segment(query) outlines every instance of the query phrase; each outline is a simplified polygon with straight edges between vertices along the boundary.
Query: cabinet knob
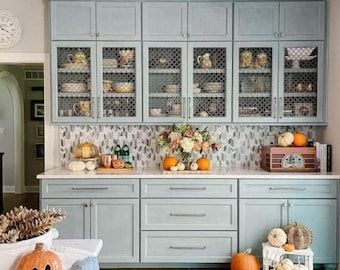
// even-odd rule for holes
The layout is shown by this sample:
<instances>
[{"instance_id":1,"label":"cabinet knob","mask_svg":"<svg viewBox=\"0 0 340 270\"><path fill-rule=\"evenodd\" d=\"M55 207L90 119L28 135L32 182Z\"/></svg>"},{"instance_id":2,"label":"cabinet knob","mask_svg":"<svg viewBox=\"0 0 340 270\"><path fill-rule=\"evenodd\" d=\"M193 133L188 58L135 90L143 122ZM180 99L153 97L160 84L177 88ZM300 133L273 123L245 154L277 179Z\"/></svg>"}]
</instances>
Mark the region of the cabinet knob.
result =
<instances>
[{"instance_id":1,"label":"cabinet knob","mask_svg":"<svg viewBox=\"0 0 340 270\"><path fill-rule=\"evenodd\" d=\"M293 203L289 203L289 207L294 207L294 204Z\"/></svg>"},{"instance_id":2,"label":"cabinet knob","mask_svg":"<svg viewBox=\"0 0 340 270\"><path fill-rule=\"evenodd\" d=\"M285 36L284 33L280 33L280 37L284 37Z\"/></svg>"},{"instance_id":3,"label":"cabinet knob","mask_svg":"<svg viewBox=\"0 0 340 270\"><path fill-rule=\"evenodd\" d=\"M84 204L85 207L89 207L89 204L87 203Z\"/></svg>"},{"instance_id":4,"label":"cabinet knob","mask_svg":"<svg viewBox=\"0 0 340 270\"><path fill-rule=\"evenodd\" d=\"M283 207L287 207L288 206L287 203L283 203L282 205Z\"/></svg>"},{"instance_id":5,"label":"cabinet knob","mask_svg":"<svg viewBox=\"0 0 340 270\"><path fill-rule=\"evenodd\" d=\"M279 36L280 35L276 32L275 34L274 32L274 37L278 38Z\"/></svg>"}]
</instances>

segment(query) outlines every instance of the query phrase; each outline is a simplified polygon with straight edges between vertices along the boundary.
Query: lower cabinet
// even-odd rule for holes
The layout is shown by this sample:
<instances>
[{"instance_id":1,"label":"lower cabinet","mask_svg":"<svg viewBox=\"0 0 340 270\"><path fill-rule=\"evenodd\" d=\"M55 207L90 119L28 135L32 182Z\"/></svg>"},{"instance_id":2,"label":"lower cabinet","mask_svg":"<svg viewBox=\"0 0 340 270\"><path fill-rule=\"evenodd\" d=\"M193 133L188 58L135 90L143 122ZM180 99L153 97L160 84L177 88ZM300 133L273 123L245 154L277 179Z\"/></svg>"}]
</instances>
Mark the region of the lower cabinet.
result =
<instances>
[{"instance_id":1,"label":"lower cabinet","mask_svg":"<svg viewBox=\"0 0 340 270\"><path fill-rule=\"evenodd\" d=\"M99 261L102 263L127 262L139 262L139 199L43 199L42 204L43 208L56 208L64 210L67 216L64 221L56 226L60 234L59 238L96 238L104 240L104 244L99 256Z\"/></svg>"}]
</instances>

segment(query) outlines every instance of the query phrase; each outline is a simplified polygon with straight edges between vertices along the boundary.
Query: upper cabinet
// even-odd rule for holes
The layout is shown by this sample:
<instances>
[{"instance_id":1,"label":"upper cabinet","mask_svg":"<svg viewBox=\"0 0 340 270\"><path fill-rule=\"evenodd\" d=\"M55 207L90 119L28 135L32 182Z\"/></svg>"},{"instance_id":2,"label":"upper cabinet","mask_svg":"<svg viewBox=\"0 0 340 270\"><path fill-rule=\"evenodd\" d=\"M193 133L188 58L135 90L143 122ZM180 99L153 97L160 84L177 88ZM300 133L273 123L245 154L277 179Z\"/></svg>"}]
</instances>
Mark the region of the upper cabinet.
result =
<instances>
[{"instance_id":1,"label":"upper cabinet","mask_svg":"<svg viewBox=\"0 0 340 270\"><path fill-rule=\"evenodd\" d=\"M323 40L325 31L324 30L325 21L324 12L324 2L310 2L304 1L302 2L265 2L261 3L249 2L235 3L234 40L239 41L276 40Z\"/></svg>"},{"instance_id":2,"label":"upper cabinet","mask_svg":"<svg viewBox=\"0 0 340 270\"><path fill-rule=\"evenodd\" d=\"M54 2L54 0L51 4L51 40L96 40L95 3L93 2L82 2L60 1Z\"/></svg>"},{"instance_id":3,"label":"upper cabinet","mask_svg":"<svg viewBox=\"0 0 340 270\"><path fill-rule=\"evenodd\" d=\"M125 41L141 39L141 4L136 2L102 2L58 1L51 1L51 40L100 40L105 41L116 40Z\"/></svg>"},{"instance_id":4,"label":"upper cabinet","mask_svg":"<svg viewBox=\"0 0 340 270\"><path fill-rule=\"evenodd\" d=\"M163 2L148 3L143 3L143 39L151 41L213 41L232 40L232 3L214 2L190 2L192 3L178 2L167 3Z\"/></svg>"}]
</instances>

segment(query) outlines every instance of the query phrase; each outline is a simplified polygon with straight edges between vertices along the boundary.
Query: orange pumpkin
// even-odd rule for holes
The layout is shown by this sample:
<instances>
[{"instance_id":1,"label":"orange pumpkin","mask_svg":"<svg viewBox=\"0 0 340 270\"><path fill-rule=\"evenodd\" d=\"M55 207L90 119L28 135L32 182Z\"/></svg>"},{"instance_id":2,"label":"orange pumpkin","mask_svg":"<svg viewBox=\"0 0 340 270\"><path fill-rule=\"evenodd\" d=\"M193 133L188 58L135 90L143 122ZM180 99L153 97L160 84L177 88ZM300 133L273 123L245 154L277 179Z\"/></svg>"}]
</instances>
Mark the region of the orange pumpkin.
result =
<instances>
[{"instance_id":1,"label":"orange pumpkin","mask_svg":"<svg viewBox=\"0 0 340 270\"><path fill-rule=\"evenodd\" d=\"M170 170L170 168L177 165L178 161L175 157L171 156L169 156L165 158L163 162L163 168L166 170Z\"/></svg>"},{"instance_id":2,"label":"orange pumpkin","mask_svg":"<svg viewBox=\"0 0 340 270\"><path fill-rule=\"evenodd\" d=\"M246 251L239 253L238 253L232 257L231 264L231 270L260 270L260 264L256 256L252 255L251 254L251 249L247 249Z\"/></svg>"},{"instance_id":3,"label":"orange pumpkin","mask_svg":"<svg viewBox=\"0 0 340 270\"><path fill-rule=\"evenodd\" d=\"M202 158L199 158L196 162L198 166L198 170L209 170L210 168L210 161L209 159L205 157L200 157Z\"/></svg>"},{"instance_id":4,"label":"orange pumpkin","mask_svg":"<svg viewBox=\"0 0 340 270\"><path fill-rule=\"evenodd\" d=\"M305 146L307 143L307 136L302 132L298 132L294 133L294 140L293 142L294 146L301 147Z\"/></svg>"},{"instance_id":5,"label":"orange pumpkin","mask_svg":"<svg viewBox=\"0 0 340 270\"><path fill-rule=\"evenodd\" d=\"M292 244L288 244L288 243L283 246L283 247L286 252L291 252L295 250L295 246Z\"/></svg>"},{"instance_id":6,"label":"orange pumpkin","mask_svg":"<svg viewBox=\"0 0 340 270\"><path fill-rule=\"evenodd\" d=\"M21 258L16 266L16 270L47 270L45 269L54 270L62 270L62 263L60 257L58 256L54 253L50 251L44 249L44 244L42 243L37 243L34 251L25 255Z\"/></svg>"}]
</instances>

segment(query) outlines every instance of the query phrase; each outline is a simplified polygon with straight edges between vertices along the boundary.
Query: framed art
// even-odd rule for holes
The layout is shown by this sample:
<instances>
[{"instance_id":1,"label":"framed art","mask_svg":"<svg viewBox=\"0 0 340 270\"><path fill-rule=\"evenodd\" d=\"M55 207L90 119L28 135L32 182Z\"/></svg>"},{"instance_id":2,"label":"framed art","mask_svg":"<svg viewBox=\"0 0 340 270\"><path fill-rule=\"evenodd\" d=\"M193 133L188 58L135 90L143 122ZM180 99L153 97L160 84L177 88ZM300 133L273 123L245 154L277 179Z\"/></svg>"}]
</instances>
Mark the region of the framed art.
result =
<instances>
[{"instance_id":1,"label":"framed art","mask_svg":"<svg viewBox=\"0 0 340 270\"><path fill-rule=\"evenodd\" d=\"M34 121L43 121L44 119L44 101L42 100L31 100L31 120Z\"/></svg>"},{"instance_id":2,"label":"framed art","mask_svg":"<svg viewBox=\"0 0 340 270\"><path fill-rule=\"evenodd\" d=\"M44 126L42 125L38 125L40 126L36 126L36 137L39 138L43 138L44 136Z\"/></svg>"},{"instance_id":3,"label":"framed art","mask_svg":"<svg viewBox=\"0 0 340 270\"><path fill-rule=\"evenodd\" d=\"M35 146L35 158L38 159L44 159L44 144L42 143L36 143Z\"/></svg>"}]
</instances>

